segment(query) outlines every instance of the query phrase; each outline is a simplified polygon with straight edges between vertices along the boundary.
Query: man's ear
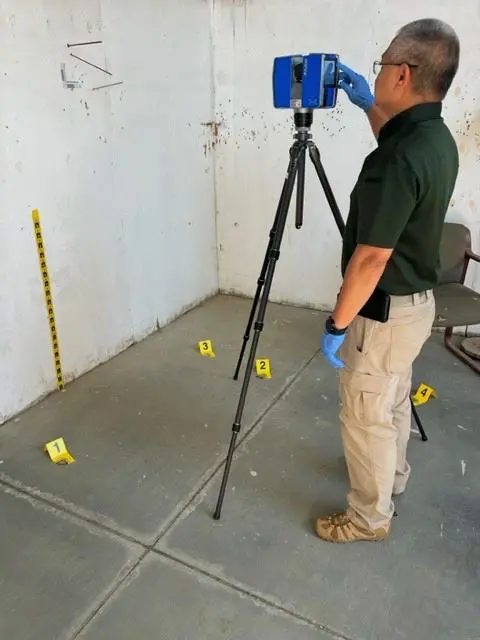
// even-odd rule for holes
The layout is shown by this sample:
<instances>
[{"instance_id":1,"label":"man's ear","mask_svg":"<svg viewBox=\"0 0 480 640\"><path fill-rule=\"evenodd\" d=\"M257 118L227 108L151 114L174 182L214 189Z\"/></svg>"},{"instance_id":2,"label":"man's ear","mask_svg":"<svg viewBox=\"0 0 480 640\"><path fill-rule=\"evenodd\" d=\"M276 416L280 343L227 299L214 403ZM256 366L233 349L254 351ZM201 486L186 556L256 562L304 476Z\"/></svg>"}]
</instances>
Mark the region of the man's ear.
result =
<instances>
[{"instance_id":1,"label":"man's ear","mask_svg":"<svg viewBox=\"0 0 480 640\"><path fill-rule=\"evenodd\" d=\"M399 77L399 81L405 81L407 77L407 74L410 74L410 68L406 65L404 65L401 69Z\"/></svg>"}]
</instances>

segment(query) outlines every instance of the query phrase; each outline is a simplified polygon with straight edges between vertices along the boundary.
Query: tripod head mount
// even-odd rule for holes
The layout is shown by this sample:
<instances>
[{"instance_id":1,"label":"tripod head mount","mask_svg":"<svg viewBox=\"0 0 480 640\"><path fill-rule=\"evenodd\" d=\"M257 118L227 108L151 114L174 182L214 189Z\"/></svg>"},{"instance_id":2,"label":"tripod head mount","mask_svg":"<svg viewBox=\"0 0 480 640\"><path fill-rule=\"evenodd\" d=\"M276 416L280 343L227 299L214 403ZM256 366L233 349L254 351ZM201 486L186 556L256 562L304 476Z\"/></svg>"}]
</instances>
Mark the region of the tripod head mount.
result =
<instances>
[{"instance_id":1,"label":"tripod head mount","mask_svg":"<svg viewBox=\"0 0 480 640\"><path fill-rule=\"evenodd\" d=\"M313 109L308 109L303 108L299 109L295 109L294 114L294 121L295 127L297 131L301 130L308 131L311 127L313 123Z\"/></svg>"},{"instance_id":2,"label":"tripod head mount","mask_svg":"<svg viewBox=\"0 0 480 640\"><path fill-rule=\"evenodd\" d=\"M294 137L298 140L306 140L312 138L310 131L313 121L313 109L307 109L303 108L301 109L296 109L294 112L294 122L296 133Z\"/></svg>"}]
</instances>

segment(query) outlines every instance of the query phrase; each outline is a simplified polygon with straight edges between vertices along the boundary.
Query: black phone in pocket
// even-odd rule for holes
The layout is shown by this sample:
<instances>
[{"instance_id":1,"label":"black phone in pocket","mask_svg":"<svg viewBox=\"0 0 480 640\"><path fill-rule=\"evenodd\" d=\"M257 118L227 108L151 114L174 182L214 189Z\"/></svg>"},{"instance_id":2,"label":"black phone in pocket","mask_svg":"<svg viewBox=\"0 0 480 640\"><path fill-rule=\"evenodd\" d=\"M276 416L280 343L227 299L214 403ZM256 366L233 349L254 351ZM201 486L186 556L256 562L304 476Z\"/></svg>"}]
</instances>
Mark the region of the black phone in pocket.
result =
<instances>
[{"instance_id":1,"label":"black phone in pocket","mask_svg":"<svg viewBox=\"0 0 480 640\"><path fill-rule=\"evenodd\" d=\"M384 292L379 289L375 289L369 299L358 314L363 317L369 319L379 322L384 323L389 319L390 304L391 302L390 294Z\"/></svg>"}]
</instances>

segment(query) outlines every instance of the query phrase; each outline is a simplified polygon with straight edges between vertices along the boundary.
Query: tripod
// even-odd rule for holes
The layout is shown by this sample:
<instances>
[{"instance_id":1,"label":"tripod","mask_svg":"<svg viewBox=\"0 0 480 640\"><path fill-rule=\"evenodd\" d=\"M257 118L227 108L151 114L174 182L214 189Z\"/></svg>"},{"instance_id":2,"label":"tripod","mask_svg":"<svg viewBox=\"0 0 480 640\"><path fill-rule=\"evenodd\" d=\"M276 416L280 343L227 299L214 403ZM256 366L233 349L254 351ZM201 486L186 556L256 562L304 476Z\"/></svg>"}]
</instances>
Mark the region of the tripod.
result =
<instances>
[{"instance_id":1,"label":"tripod","mask_svg":"<svg viewBox=\"0 0 480 640\"><path fill-rule=\"evenodd\" d=\"M264 318L276 266L280 253L280 249L295 184L297 177L296 208L295 226L299 230L302 226L303 220L306 152L308 148L310 159L315 169L341 236L344 235L345 225L320 159L319 151L312 139L310 129L313 122L313 111L304 109L294 111L294 123L296 131L290 151L290 159L273 224L269 236L269 240L259 278L234 376L237 381L252 326L254 330L251 348L248 358L238 404L232 428L232 434L216 508L213 519L220 519L227 484L237 440L241 427L241 421L260 336L264 326ZM411 398L410 400L413 414L423 441L428 440ZM254 318L258 306L258 315L254 324Z\"/></svg>"}]
</instances>

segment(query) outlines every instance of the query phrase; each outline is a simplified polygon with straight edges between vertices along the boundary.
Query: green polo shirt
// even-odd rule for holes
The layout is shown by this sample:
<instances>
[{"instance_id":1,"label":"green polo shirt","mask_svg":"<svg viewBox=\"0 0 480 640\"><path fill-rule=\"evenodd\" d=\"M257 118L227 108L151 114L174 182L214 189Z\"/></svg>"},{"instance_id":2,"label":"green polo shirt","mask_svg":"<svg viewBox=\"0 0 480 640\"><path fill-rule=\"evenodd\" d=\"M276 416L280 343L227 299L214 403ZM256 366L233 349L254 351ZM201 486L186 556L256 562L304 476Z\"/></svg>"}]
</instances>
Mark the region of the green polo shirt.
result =
<instances>
[{"instance_id":1,"label":"green polo shirt","mask_svg":"<svg viewBox=\"0 0 480 640\"><path fill-rule=\"evenodd\" d=\"M392 255L378 284L379 289L392 294L402 295L432 289L437 283L439 271L439 250L444 221L458 173L459 162L457 146L441 115L442 103L425 103L411 107L392 118L380 130L377 147L366 159L351 195L349 212L343 241L342 268L343 275L357 244L393 249Z\"/></svg>"}]
</instances>

